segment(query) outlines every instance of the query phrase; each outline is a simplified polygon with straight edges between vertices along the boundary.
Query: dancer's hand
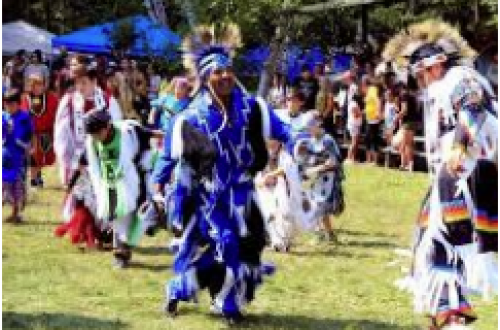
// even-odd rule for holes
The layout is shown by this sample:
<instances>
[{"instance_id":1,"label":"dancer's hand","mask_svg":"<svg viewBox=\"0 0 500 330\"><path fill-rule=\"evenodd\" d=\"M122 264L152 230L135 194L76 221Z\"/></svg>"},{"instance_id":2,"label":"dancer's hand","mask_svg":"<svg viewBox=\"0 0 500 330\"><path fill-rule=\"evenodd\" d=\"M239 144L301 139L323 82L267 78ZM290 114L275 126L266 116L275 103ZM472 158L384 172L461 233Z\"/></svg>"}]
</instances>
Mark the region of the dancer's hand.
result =
<instances>
[{"instance_id":1,"label":"dancer's hand","mask_svg":"<svg viewBox=\"0 0 500 330\"><path fill-rule=\"evenodd\" d=\"M159 211L164 212L165 210L165 199L162 193L156 193L153 197L152 199L156 206Z\"/></svg>"},{"instance_id":2,"label":"dancer's hand","mask_svg":"<svg viewBox=\"0 0 500 330\"><path fill-rule=\"evenodd\" d=\"M277 180L276 176L272 175L268 175L264 178L264 182L265 186L270 187L276 185L277 181Z\"/></svg>"},{"instance_id":3,"label":"dancer's hand","mask_svg":"<svg viewBox=\"0 0 500 330\"><path fill-rule=\"evenodd\" d=\"M312 167L305 170L305 175L309 178L314 178L319 172L319 168L317 167Z\"/></svg>"},{"instance_id":4,"label":"dancer's hand","mask_svg":"<svg viewBox=\"0 0 500 330\"><path fill-rule=\"evenodd\" d=\"M460 147L455 147L450 153L448 158L446 161L446 167L449 172L452 176L457 177L462 173L463 173L465 169L464 170L463 164L467 155L467 153L465 149Z\"/></svg>"}]
</instances>

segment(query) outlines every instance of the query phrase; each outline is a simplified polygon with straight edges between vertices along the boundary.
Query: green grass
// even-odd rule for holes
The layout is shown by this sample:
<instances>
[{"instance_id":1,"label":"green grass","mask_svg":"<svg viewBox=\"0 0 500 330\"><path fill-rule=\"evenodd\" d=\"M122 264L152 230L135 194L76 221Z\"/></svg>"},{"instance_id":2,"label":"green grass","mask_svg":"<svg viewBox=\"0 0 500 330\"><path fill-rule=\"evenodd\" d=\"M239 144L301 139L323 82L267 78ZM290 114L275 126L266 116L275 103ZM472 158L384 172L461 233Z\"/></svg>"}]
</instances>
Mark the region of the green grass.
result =
<instances>
[{"instance_id":1,"label":"green grass","mask_svg":"<svg viewBox=\"0 0 500 330\"><path fill-rule=\"evenodd\" d=\"M424 174L408 174L360 165L348 168L346 187L347 211L336 221L341 241L339 245L312 245L310 236L301 237L297 246L289 256L266 251L265 258L278 264L278 272L261 287L256 299L248 310L249 317L242 327L256 329L419 329L424 323L422 317L413 314L410 296L395 289L392 282L401 276L400 265L391 268L388 264L395 259L394 248L409 246L414 221L420 200L426 190L427 178ZM4 224L2 229L3 237L3 328L56 329L216 329L225 328L225 323L209 314L207 294L202 293L199 305L181 305L179 318L173 320L166 318L161 312L164 282L170 277L171 257L163 249L169 238L164 231L153 238L145 237L133 257L134 264L132 268L120 271L111 267L112 258L109 252L82 252L71 246L67 240L54 238L53 230L60 221L61 191L56 189L57 181L54 168L46 173L48 183L44 190L31 192L31 202L25 213L26 224L17 226ZM474 328L482 330L498 329L497 303L487 303L474 299L480 318Z\"/></svg>"}]
</instances>

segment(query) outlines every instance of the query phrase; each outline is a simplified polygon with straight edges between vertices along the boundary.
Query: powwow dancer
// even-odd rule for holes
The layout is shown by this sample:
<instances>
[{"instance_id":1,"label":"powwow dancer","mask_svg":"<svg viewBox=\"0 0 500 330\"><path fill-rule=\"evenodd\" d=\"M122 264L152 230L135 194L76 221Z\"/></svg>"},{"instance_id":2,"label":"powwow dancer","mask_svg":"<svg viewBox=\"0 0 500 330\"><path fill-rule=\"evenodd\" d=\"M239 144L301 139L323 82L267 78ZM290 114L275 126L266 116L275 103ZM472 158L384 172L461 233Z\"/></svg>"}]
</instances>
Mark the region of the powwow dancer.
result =
<instances>
[{"instance_id":1,"label":"powwow dancer","mask_svg":"<svg viewBox=\"0 0 500 330\"><path fill-rule=\"evenodd\" d=\"M256 287L262 282L262 276L271 273L275 268L261 263L261 253L265 244L264 222L252 197L254 190L253 179L256 173L264 168L267 162L265 139L271 138L286 142L288 138L288 129L273 113L262 100L249 96L237 82L232 69L232 53L240 42L239 28L230 24L221 27L221 34L216 36L213 28L200 27L184 43L186 67L194 72L200 79L200 87L187 109L175 117L166 135L161 165L157 172L159 187L171 177L173 168L177 166L174 181L176 195L172 223L183 232L174 263L175 278L166 285L166 312L176 316L178 301L194 301L199 290L209 288L214 312L221 313L231 323L241 320L243 304L253 301Z\"/></svg>"},{"instance_id":2,"label":"powwow dancer","mask_svg":"<svg viewBox=\"0 0 500 330\"><path fill-rule=\"evenodd\" d=\"M65 223L55 229L56 236L62 236L69 232L74 245L85 241L90 247L95 245L95 235L99 234L95 227L97 223L96 214L96 200L86 168L80 165L80 160L85 152L85 145L86 135L84 118L85 114L95 109L107 109L114 121L121 119L121 113L116 100L102 91L97 85L97 77L95 69L88 69L83 65L74 70L75 90L66 94L60 101L54 128L54 148L60 170L61 180L67 191L67 195L64 202L63 216Z\"/></svg>"},{"instance_id":3,"label":"powwow dancer","mask_svg":"<svg viewBox=\"0 0 500 330\"><path fill-rule=\"evenodd\" d=\"M303 220L303 227L311 229L317 226L323 226L323 231L319 232L319 239L327 238L330 241L336 241L337 239L332 227L331 220L331 216L341 214L344 209L344 199L342 185L344 178L341 162L341 156L340 151L334 139L324 131L319 118L313 116L304 124L309 134L298 137L293 152L294 158L298 165L301 184L301 195L302 199L301 203L296 203L304 209L310 209L311 216Z\"/></svg>"},{"instance_id":4,"label":"powwow dancer","mask_svg":"<svg viewBox=\"0 0 500 330\"><path fill-rule=\"evenodd\" d=\"M467 324L475 320L476 316L467 298L470 291L481 293L485 296L497 291L497 272L496 257L498 236L497 227L498 190L497 153L497 114L495 96L485 79L472 69L459 63L474 56L474 52L452 27L442 21L430 20L409 27L389 42L383 55L387 59L406 60L411 71L418 79L425 99L425 129L427 156L430 170L431 186L419 216L417 240L414 249L414 261L410 288L413 292L417 311L429 314L432 321L431 329L439 329L448 325Z\"/></svg>"},{"instance_id":5,"label":"powwow dancer","mask_svg":"<svg viewBox=\"0 0 500 330\"><path fill-rule=\"evenodd\" d=\"M97 199L97 216L102 222L102 228L112 227L115 262L116 266L120 268L127 267L131 258L131 246L135 246L144 232L148 229L146 223L141 222L138 213L140 207L146 200L147 195L146 186L146 173L151 170L150 162L151 152L150 139L154 137L154 132L142 128L136 121L111 122L111 115L104 109L95 109L85 115L85 129L87 133L86 152L79 162L83 166L88 162L88 171Z\"/></svg>"},{"instance_id":6,"label":"powwow dancer","mask_svg":"<svg viewBox=\"0 0 500 330\"><path fill-rule=\"evenodd\" d=\"M30 92L22 96L21 108L29 111L34 127L34 133L32 142L31 163L30 161L31 171L31 186L35 186L43 187L42 168L48 166L55 164L55 156L53 148L53 142L54 124L59 100L55 94L45 91L44 82L42 75L31 74L28 78L29 88Z\"/></svg>"},{"instance_id":7,"label":"powwow dancer","mask_svg":"<svg viewBox=\"0 0 500 330\"><path fill-rule=\"evenodd\" d=\"M21 97L19 90L15 89L11 89L6 92L3 97L3 101L4 109L2 113L2 200L11 204L12 208L12 214L7 218L6 222L20 223L22 220L20 214L27 202L26 179L26 166L33 130L32 123L30 117L26 111L21 110L19 106Z\"/></svg>"},{"instance_id":8,"label":"powwow dancer","mask_svg":"<svg viewBox=\"0 0 500 330\"><path fill-rule=\"evenodd\" d=\"M292 186L289 181L294 178L298 178L298 173L291 175L288 173L297 169L292 157L285 151L283 146L279 141L269 140L267 143L268 147L269 161L265 169L257 174L255 179L256 191L256 199L257 203L266 223L271 245L276 251L283 251L288 252L293 244L293 240L297 230L297 220L294 215L292 206L293 202L291 191Z\"/></svg>"}]
</instances>

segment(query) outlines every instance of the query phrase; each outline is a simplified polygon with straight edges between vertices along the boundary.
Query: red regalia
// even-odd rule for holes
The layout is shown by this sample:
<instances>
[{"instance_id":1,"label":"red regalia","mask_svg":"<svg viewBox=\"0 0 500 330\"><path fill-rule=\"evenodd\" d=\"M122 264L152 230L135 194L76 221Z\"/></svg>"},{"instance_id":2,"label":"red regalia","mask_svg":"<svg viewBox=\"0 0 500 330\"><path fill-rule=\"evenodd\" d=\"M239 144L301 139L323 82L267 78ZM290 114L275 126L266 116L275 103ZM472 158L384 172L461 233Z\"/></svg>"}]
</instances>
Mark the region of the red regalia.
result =
<instances>
[{"instance_id":1,"label":"red regalia","mask_svg":"<svg viewBox=\"0 0 500 330\"><path fill-rule=\"evenodd\" d=\"M34 151L32 155L32 159L33 165L43 167L53 165L55 161L55 156L53 148L53 136L55 119L59 100L55 94L48 92L39 96L35 96L30 94L25 94L22 99L21 104L21 108L30 112L34 128L34 133L32 141L32 146Z\"/></svg>"}]
</instances>

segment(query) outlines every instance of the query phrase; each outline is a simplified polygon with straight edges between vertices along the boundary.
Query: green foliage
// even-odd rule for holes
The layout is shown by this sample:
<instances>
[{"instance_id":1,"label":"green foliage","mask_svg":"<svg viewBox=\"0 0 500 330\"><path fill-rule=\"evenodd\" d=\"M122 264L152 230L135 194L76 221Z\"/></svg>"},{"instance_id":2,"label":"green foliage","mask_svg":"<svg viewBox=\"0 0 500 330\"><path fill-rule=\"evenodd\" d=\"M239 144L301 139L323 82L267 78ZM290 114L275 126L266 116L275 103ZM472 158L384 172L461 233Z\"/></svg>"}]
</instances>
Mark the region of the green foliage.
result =
<instances>
[{"instance_id":1,"label":"green foliage","mask_svg":"<svg viewBox=\"0 0 500 330\"><path fill-rule=\"evenodd\" d=\"M135 30L135 26L131 21L127 20L121 20L114 24L113 28L109 34L109 39L112 46L114 50L125 52L131 48L137 40L138 36Z\"/></svg>"},{"instance_id":2,"label":"green foliage","mask_svg":"<svg viewBox=\"0 0 500 330\"><path fill-rule=\"evenodd\" d=\"M271 43L279 24L285 26L288 21L290 27L286 32L289 42L305 46L318 45L325 49L332 46L345 46L353 43L357 34L357 25L361 15L360 7L337 8L309 14L297 14L289 10L299 8L304 5L315 4L328 0L190 0L196 23L211 23L225 21L234 21L240 25L244 38L243 42L246 47ZM469 33L472 39L475 35L496 34L498 18L497 16L498 0L413 0L417 6L410 12L410 1L389 1L368 6L368 28L372 35L390 36L409 23L430 17L441 17L460 26L463 33ZM4 21L23 18L36 25L44 27L57 34L83 27L128 16L147 13L142 0L12 0L6 0L3 4ZM188 2L181 0L164 0L167 18L171 28L182 35L190 29L185 9ZM477 13L479 20L473 20Z\"/></svg>"}]
</instances>

